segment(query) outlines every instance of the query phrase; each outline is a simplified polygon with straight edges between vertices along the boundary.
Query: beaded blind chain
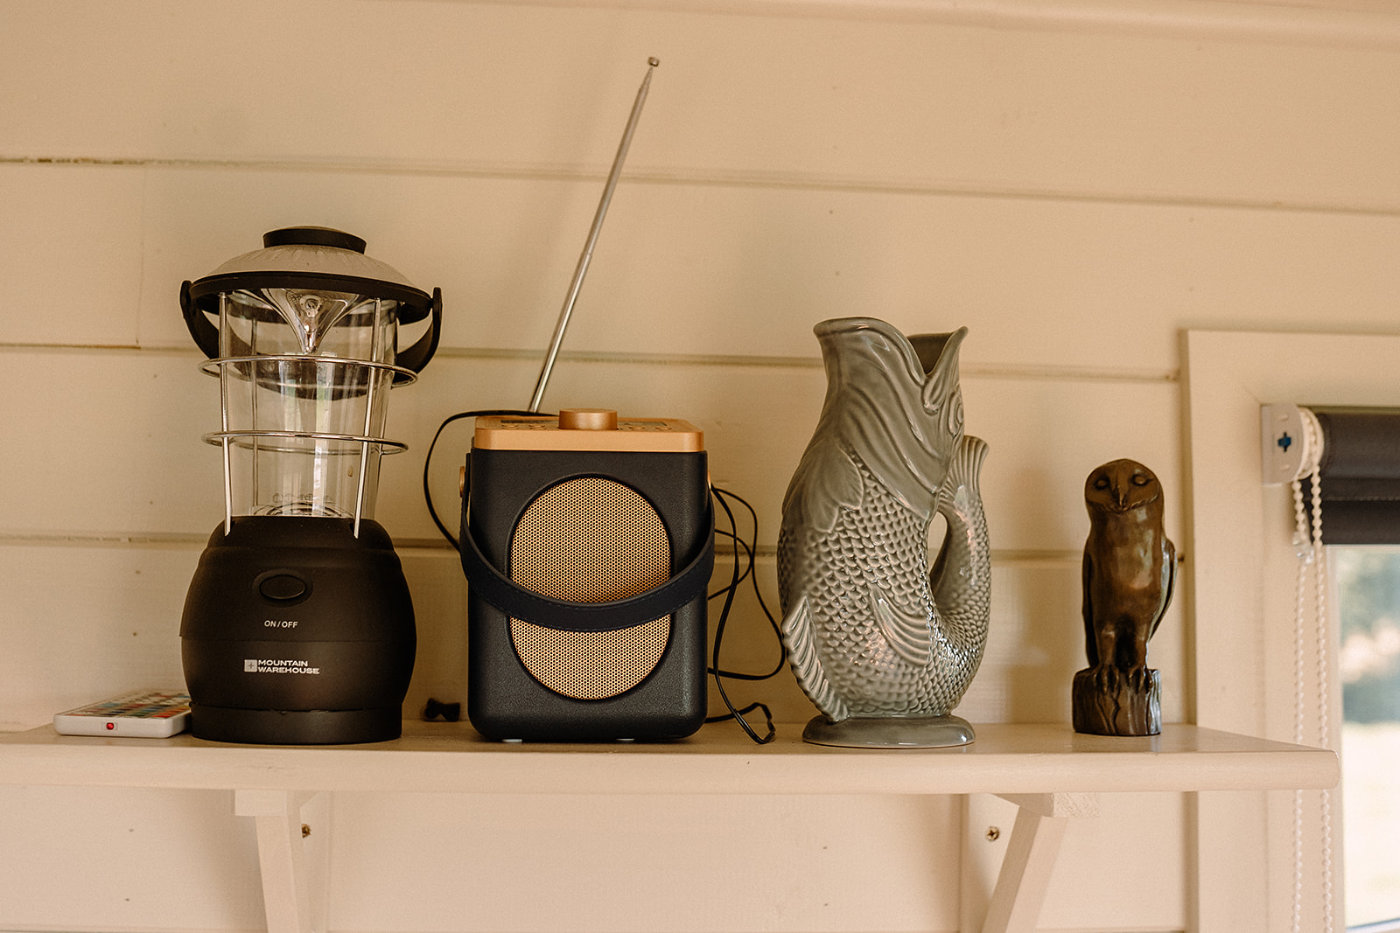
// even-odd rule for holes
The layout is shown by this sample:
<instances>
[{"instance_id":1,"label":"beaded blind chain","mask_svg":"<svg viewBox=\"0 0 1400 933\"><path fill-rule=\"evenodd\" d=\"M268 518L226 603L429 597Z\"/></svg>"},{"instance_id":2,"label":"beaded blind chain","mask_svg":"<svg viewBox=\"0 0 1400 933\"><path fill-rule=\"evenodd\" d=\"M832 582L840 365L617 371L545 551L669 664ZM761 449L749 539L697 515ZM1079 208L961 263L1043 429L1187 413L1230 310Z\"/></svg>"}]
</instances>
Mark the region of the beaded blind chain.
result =
<instances>
[{"instance_id":1,"label":"beaded blind chain","mask_svg":"<svg viewBox=\"0 0 1400 933\"><path fill-rule=\"evenodd\" d=\"M1325 549L1322 541L1321 478L1315 462L1311 467L1310 509L1305 506L1301 478L1291 482L1295 516L1294 542L1298 557L1295 616L1295 744L1306 744L1305 725L1307 706L1305 694L1306 595L1310 584L1314 594L1317 688L1317 745L1330 748L1329 669L1330 636L1326 603L1327 578ZM1332 808L1330 790L1324 789L1321 793L1322 912L1324 933L1335 930L1333 870ZM1294 794L1294 879L1292 913L1293 933L1302 933L1301 921L1304 871L1303 860L1303 791ZM1321 450L1321 427L1312 412L1302 409L1304 431L1308 435L1305 449Z\"/></svg>"}]
</instances>

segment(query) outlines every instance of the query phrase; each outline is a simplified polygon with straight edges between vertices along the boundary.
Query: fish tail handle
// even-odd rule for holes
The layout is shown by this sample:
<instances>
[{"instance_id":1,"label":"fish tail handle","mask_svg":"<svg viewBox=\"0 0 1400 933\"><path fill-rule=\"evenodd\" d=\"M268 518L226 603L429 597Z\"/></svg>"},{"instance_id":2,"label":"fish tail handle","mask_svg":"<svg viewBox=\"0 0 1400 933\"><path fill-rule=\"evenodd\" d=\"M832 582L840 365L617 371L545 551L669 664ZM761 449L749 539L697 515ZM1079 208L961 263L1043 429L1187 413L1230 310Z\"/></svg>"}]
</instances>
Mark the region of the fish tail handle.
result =
<instances>
[{"instance_id":1,"label":"fish tail handle","mask_svg":"<svg viewBox=\"0 0 1400 933\"><path fill-rule=\"evenodd\" d=\"M980 490L979 486L980 472L989 447L983 439L969 435L964 435L952 457L945 479L939 490L936 509L946 516L959 512L957 501L959 491L965 489L972 498L980 503Z\"/></svg>"},{"instance_id":2,"label":"fish tail handle","mask_svg":"<svg viewBox=\"0 0 1400 933\"><path fill-rule=\"evenodd\" d=\"M947 534L930 571L930 583L940 614L945 615L954 602L961 602L966 594L962 591L973 581L983 579L990 552L985 514L979 486L980 471L988 450L987 442L977 437L964 435L955 452L936 498L935 508L947 521ZM948 574L949 565L959 568L960 574Z\"/></svg>"}]
</instances>

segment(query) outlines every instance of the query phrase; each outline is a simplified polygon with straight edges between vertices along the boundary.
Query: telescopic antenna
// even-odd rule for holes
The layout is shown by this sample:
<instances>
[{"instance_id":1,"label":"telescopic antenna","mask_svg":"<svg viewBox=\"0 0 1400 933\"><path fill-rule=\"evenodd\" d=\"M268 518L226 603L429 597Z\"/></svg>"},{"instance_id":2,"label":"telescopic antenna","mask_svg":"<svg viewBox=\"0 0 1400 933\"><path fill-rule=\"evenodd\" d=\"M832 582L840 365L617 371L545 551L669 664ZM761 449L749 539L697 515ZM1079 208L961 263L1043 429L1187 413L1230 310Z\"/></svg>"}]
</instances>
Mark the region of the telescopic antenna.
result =
<instances>
[{"instance_id":1,"label":"telescopic antenna","mask_svg":"<svg viewBox=\"0 0 1400 933\"><path fill-rule=\"evenodd\" d=\"M652 57L648 59L648 68L639 88L590 230L557 322L528 410L537 413L539 408L585 276L637 124L646 98L654 69L659 65L659 59Z\"/></svg>"}]
</instances>

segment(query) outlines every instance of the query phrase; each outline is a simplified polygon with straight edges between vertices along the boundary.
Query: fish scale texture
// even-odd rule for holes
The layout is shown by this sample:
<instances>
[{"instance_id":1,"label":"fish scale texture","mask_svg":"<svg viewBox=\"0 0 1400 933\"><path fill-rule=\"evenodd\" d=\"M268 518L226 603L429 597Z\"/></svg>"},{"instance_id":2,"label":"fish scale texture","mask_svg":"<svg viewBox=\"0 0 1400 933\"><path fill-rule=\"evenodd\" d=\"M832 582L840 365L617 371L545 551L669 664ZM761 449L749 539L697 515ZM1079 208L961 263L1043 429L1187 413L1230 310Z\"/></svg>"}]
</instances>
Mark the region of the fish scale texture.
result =
<instances>
[{"instance_id":1,"label":"fish scale texture","mask_svg":"<svg viewBox=\"0 0 1400 933\"><path fill-rule=\"evenodd\" d=\"M938 615L930 589L927 538L929 524L894 498L854 454L862 487L861 509L841 509L836 526L826 535L807 527L778 554L786 576L794 569L797 551L811 584L806 589L814 646L831 689L845 702L852 716L937 716L947 714L962 697L980 661L985 635L967 622L981 610L984 621L987 587L951 585L939 594L945 603L940 624L951 629L949 639L932 624ZM917 636L928 641L931 661L916 666L894 650L876 620L874 604L878 593L899 616L923 620L927 630ZM971 534L985 543L985 524L978 508Z\"/></svg>"}]
</instances>

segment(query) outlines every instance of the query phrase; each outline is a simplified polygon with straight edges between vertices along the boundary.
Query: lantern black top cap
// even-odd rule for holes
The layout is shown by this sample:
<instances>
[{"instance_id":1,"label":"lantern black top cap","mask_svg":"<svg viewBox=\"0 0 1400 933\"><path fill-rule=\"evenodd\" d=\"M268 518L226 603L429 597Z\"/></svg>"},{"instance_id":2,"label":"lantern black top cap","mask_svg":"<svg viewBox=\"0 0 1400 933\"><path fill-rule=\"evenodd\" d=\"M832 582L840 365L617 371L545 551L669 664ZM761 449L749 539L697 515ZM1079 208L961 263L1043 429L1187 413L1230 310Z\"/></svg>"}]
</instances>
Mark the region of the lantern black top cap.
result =
<instances>
[{"instance_id":1,"label":"lantern black top cap","mask_svg":"<svg viewBox=\"0 0 1400 933\"><path fill-rule=\"evenodd\" d=\"M246 290L282 288L330 290L396 301L398 320L402 323L415 323L433 312L438 298L412 285L396 268L365 254L366 240L337 229L317 226L295 226L272 230L264 235L261 248L228 260L207 276L186 284L189 299L198 310L212 316L218 313L218 294Z\"/></svg>"},{"instance_id":2,"label":"lantern black top cap","mask_svg":"<svg viewBox=\"0 0 1400 933\"><path fill-rule=\"evenodd\" d=\"M407 382L431 360L438 347L442 307L440 290L435 288L431 295L413 285L392 266L365 255L365 240L330 227L303 226L277 229L264 234L262 248L227 261L208 276L181 284L180 297L181 311L193 339L210 360L220 355L220 333L213 321L221 315L220 295L244 291L283 289L346 292L368 299L385 299L397 303L394 312L400 324L430 319L428 328L411 347L397 351L397 364L404 370L395 374L395 385Z\"/></svg>"},{"instance_id":3,"label":"lantern black top cap","mask_svg":"<svg viewBox=\"0 0 1400 933\"><path fill-rule=\"evenodd\" d=\"M365 240L352 234L328 227L314 226L298 226L277 229L263 234L263 244L265 248L285 246L314 246L340 248L364 254L367 244Z\"/></svg>"}]
</instances>

